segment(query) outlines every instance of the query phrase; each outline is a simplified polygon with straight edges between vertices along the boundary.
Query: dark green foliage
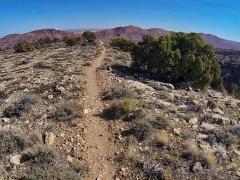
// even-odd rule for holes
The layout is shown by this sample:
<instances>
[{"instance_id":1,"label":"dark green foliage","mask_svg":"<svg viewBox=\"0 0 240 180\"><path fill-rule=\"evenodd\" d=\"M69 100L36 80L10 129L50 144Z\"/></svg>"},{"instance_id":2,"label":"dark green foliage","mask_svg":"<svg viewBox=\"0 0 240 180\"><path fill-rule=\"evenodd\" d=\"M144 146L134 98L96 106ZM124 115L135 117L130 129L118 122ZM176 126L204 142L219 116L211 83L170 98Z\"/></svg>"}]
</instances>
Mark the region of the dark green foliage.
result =
<instances>
[{"instance_id":1,"label":"dark green foliage","mask_svg":"<svg viewBox=\"0 0 240 180\"><path fill-rule=\"evenodd\" d=\"M14 48L15 52L17 53L30 52L40 48L40 46L36 44L24 43L21 43L17 44Z\"/></svg>"},{"instance_id":2,"label":"dark green foliage","mask_svg":"<svg viewBox=\"0 0 240 180\"><path fill-rule=\"evenodd\" d=\"M28 112L31 108L32 105L35 104L36 100L34 96L26 96L24 97L20 100L21 101L15 103L14 105L6 108L3 113L4 116L9 118L13 117L17 117L18 118L22 116L24 114L22 113Z\"/></svg>"},{"instance_id":3,"label":"dark green foliage","mask_svg":"<svg viewBox=\"0 0 240 180\"><path fill-rule=\"evenodd\" d=\"M173 83L184 82L190 83L194 87L204 89L211 85L215 88L221 87L221 74L220 67L215 58L215 54L214 50L210 45L206 45L199 35L194 33L187 34L183 33L175 33L170 36L166 36L157 38L150 36L145 36L142 42L135 46L134 50L132 51L133 59L133 66L149 72L154 75L157 79Z\"/></svg>"},{"instance_id":4,"label":"dark green foliage","mask_svg":"<svg viewBox=\"0 0 240 180\"><path fill-rule=\"evenodd\" d=\"M95 43L96 39L97 38L95 33L93 32L87 31L85 32L84 32L82 36L85 43Z\"/></svg>"},{"instance_id":5,"label":"dark green foliage","mask_svg":"<svg viewBox=\"0 0 240 180\"><path fill-rule=\"evenodd\" d=\"M79 44L81 43L79 42L81 42L79 38L74 38L76 39L71 38L73 39L68 39L65 41L66 45L70 46L71 47L75 46Z\"/></svg>"},{"instance_id":6,"label":"dark green foliage","mask_svg":"<svg viewBox=\"0 0 240 180\"><path fill-rule=\"evenodd\" d=\"M129 40L123 39L113 39L110 44L112 47L118 48L123 51L130 52L133 50L136 44L133 42Z\"/></svg>"}]
</instances>

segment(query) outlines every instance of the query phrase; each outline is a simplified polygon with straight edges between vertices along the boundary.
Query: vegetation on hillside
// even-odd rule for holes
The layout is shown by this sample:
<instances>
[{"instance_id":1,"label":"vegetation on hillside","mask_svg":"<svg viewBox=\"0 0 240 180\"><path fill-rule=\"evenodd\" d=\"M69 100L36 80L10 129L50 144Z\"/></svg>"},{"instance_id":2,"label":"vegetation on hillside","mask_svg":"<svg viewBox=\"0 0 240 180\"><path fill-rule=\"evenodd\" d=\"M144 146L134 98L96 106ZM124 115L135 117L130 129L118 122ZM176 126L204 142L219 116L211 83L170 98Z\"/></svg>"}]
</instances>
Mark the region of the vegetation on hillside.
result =
<instances>
[{"instance_id":1,"label":"vegetation on hillside","mask_svg":"<svg viewBox=\"0 0 240 180\"><path fill-rule=\"evenodd\" d=\"M30 52L40 48L40 46L36 44L26 43L21 43L17 44L14 48L15 52L17 53Z\"/></svg>"},{"instance_id":2,"label":"vegetation on hillside","mask_svg":"<svg viewBox=\"0 0 240 180\"><path fill-rule=\"evenodd\" d=\"M95 33L93 32L87 31L85 32L84 32L82 36L83 38L84 43L91 43L92 44L93 42L94 44L97 38Z\"/></svg>"},{"instance_id":3,"label":"vegetation on hillside","mask_svg":"<svg viewBox=\"0 0 240 180\"><path fill-rule=\"evenodd\" d=\"M135 43L129 40L127 40L122 38L120 39L112 39L111 43L109 44L113 47L118 48L118 49L123 51L130 52L134 49L135 45Z\"/></svg>"},{"instance_id":4,"label":"vegetation on hillside","mask_svg":"<svg viewBox=\"0 0 240 180\"><path fill-rule=\"evenodd\" d=\"M174 33L173 35L156 38L148 35L144 37L142 41L136 44L127 40L120 39L112 40L111 46L116 47L124 51L130 51L134 60L132 65L134 68L146 71L153 75L156 79L167 82L174 83L180 83L184 82L196 88L205 89L211 85L213 88L220 89L222 88L221 72L220 67L216 60L214 48L209 45L206 45L199 35L195 33L185 34L187 33Z\"/></svg>"}]
</instances>

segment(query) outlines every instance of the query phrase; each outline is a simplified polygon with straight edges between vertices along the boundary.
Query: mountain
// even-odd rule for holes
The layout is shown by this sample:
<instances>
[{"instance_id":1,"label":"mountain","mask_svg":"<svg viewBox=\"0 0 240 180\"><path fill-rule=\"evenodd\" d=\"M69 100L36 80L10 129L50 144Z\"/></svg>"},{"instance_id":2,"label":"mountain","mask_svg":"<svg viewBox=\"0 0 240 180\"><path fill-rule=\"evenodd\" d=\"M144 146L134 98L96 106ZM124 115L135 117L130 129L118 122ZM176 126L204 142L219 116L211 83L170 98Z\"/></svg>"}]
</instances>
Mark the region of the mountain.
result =
<instances>
[{"instance_id":1,"label":"mountain","mask_svg":"<svg viewBox=\"0 0 240 180\"><path fill-rule=\"evenodd\" d=\"M104 40L108 40L116 38L124 38L129 39L135 41L140 41L144 35L162 36L169 35L170 33L170 31L158 28L148 29L142 29L142 28L131 25L130 26L122 27L117 27L112 29L108 29L97 32L97 37L100 39Z\"/></svg>"},{"instance_id":2,"label":"mountain","mask_svg":"<svg viewBox=\"0 0 240 180\"><path fill-rule=\"evenodd\" d=\"M200 33L201 38L207 43L211 45L217 49L231 49L240 50L240 42L237 42L224 39L221 38L211 34L208 34Z\"/></svg>"},{"instance_id":3,"label":"mountain","mask_svg":"<svg viewBox=\"0 0 240 180\"><path fill-rule=\"evenodd\" d=\"M80 35L79 33L69 32L62 31L54 29L41 29L39 30L38 30L23 34L11 34L4 37L0 39L0 49L3 49L12 48L17 44L22 42L26 42L31 43L36 42L47 37L51 38L49 39L59 38L57 39L62 39L66 37L76 37Z\"/></svg>"},{"instance_id":4,"label":"mountain","mask_svg":"<svg viewBox=\"0 0 240 180\"><path fill-rule=\"evenodd\" d=\"M104 30L97 32L97 35L100 39L105 40L109 40L115 38L126 38L135 41L139 41L141 40L143 35L163 36L168 35L172 32L160 28L144 29L131 25L132 26L120 27ZM210 34L199 33L199 34L205 42L211 45L215 48L218 49L231 49L240 50L240 42L237 42L223 39L214 35Z\"/></svg>"},{"instance_id":5,"label":"mountain","mask_svg":"<svg viewBox=\"0 0 240 180\"><path fill-rule=\"evenodd\" d=\"M56 38L61 39L65 37L77 37L81 36L82 32L87 31L83 29L67 30L63 31L52 29L41 29L24 34L12 34L4 37L0 39L0 49L13 48L17 44L21 42L27 42L32 43L44 38L48 37L52 39ZM110 29L101 30L93 29L88 29L86 30L96 31L97 37L101 40L107 41L116 38L124 38L132 40L136 42L141 40L144 35L150 35L158 37L159 36L164 36L168 35L172 32L170 31L159 28L144 29L136 26L131 25L124 27L118 27ZM240 50L240 42L226 40L211 34L200 33L200 35L205 42L211 45L217 49L229 49Z\"/></svg>"}]
</instances>

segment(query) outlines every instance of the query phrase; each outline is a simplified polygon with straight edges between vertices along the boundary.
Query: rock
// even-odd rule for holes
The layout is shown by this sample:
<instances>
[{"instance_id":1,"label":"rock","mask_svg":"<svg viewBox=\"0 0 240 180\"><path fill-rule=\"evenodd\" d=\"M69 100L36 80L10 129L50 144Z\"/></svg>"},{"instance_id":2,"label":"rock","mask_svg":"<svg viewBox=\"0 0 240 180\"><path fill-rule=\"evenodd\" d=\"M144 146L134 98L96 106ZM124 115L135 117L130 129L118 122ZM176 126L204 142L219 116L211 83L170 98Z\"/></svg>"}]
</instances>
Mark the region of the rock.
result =
<instances>
[{"instance_id":1,"label":"rock","mask_svg":"<svg viewBox=\"0 0 240 180\"><path fill-rule=\"evenodd\" d=\"M196 173L201 173L203 170L203 168L200 162L199 162L195 163L195 165L193 167L193 171Z\"/></svg>"},{"instance_id":2,"label":"rock","mask_svg":"<svg viewBox=\"0 0 240 180\"><path fill-rule=\"evenodd\" d=\"M197 137L201 139L207 139L209 136L210 135L199 133L198 133Z\"/></svg>"},{"instance_id":3,"label":"rock","mask_svg":"<svg viewBox=\"0 0 240 180\"><path fill-rule=\"evenodd\" d=\"M54 133L50 132L46 132L45 135L45 144L49 145L47 146L52 146L53 145L55 141L55 137Z\"/></svg>"},{"instance_id":4,"label":"rock","mask_svg":"<svg viewBox=\"0 0 240 180\"><path fill-rule=\"evenodd\" d=\"M85 109L83 110L84 114L88 114L89 112L89 110L87 109Z\"/></svg>"},{"instance_id":5,"label":"rock","mask_svg":"<svg viewBox=\"0 0 240 180\"><path fill-rule=\"evenodd\" d=\"M209 116L208 114L208 118L211 120L209 121L215 124L222 125L229 125L231 121L229 120L231 119L221 116L223 115L215 114L210 114Z\"/></svg>"},{"instance_id":6,"label":"rock","mask_svg":"<svg viewBox=\"0 0 240 180\"><path fill-rule=\"evenodd\" d=\"M214 130L218 129L217 128L215 125L207 123L202 123L201 125L201 129L202 128L209 131Z\"/></svg>"},{"instance_id":7,"label":"rock","mask_svg":"<svg viewBox=\"0 0 240 180\"><path fill-rule=\"evenodd\" d=\"M217 108L217 105L214 101L210 100L209 100L207 104L207 107L213 110L213 109Z\"/></svg>"},{"instance_id":8,"label":"rock","mask_svg":"<svg viewBox=\"0 0 240 180\"><path fill-rule=\"evenodd\" d=\"M198 119L197 118L193 118L189 120L189 124L190 124L194 125L198 123Z\"/></svg>"},{"instance_id":9,"label":"rock","mask_svg":"<svg viewBox=\"0 0 240 180\"><path fill-rule=\"evenodd\" d=\"M175 134L180 135L181 135L181 128L174 128L173 130Z\"/></svg>"},{"instance_id":10,"label":"rock","mask_svg":"<svg viewBox=\"0 0 240 180\"><path fill-rule=\"evenodd\" d=\"M73 157L68 155L67 157L67 161L71 163L73 162L74 158Z\"/></svg>"},{"instance_id":11,"label":"rock","mask_svg":"<svg viewBox=\"0 0 240 180\"><path fill-rule=\"evenodd\" d=\"M235 148L234 153L239 156L240 156L240 151L236 149Z\"/></svg>"},{"instance_id":12,"label":"rock","mask_svg":"<svg viewBox=\"0 0 240 180\"><path fill-rule=\"evenodd\" d=\"M150 86L157 90L161 91L165 91L174 90L174 86L172 84L159 82L151 81L149 81L148 84Z\"/></svg>"},{"instance_id":13,"label":"rock","mask_svg":"<svg viewBox=\"0 0 240 180\"><path fill-rule=\"evenodd\" d=\"M21 155L13 155L15 156L11 156L9 160L12 164L16 165L20 165L21 161Z\"/></svg>"},{"instance_id":14,"label":"rock","mask_svg":"<svg viewBox=\"0 0 240 180\"><path fill-rule=\"evenodd\" d=\"M2 122L7 123L11 120L10 119L5 117L3 119L2 117Z\"/></svg>"},{"instance_id":15,"label":"rock","mask_svg":"<svg viewBox=\"0 0 240 180\"><path fill-rule=\"evenodd\" d=\"M48 99L53 99L53 95L51 94L52 95L48 95Z\"/></svg>"},{"instance_id":16,"label":"rock","mask_svg":"<svg viewBox=\"0 0 240 180\"><path fill-rule=\"evenodd\" d=\"M212 110L214 111L212 112L222 115L224 115L224 113L220 108L216 108Z\"/></svg>"}]
</instances>

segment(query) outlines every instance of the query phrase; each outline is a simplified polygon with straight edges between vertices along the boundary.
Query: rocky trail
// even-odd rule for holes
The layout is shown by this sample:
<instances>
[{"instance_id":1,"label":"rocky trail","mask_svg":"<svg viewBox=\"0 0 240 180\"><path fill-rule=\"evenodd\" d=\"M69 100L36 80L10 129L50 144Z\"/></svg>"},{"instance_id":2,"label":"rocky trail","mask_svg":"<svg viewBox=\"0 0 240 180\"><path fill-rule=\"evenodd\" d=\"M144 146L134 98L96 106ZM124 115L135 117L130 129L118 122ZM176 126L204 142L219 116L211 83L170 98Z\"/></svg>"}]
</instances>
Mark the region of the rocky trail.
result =
<instances>
[{"instance_id":1,"label":"rocky trail","mask_svg":"<svg viewBox=\"0 0 240 180\"><path fill-rule=\"evenodd\" d=\"M99 93L100 92L97 81L97 68L101 65L104 60L106 51L104 46L103 49L99 57L95 59L91 66L89 67L87 77L86 100L86 107L89 112L87 112L86 119L85 124L86 122L86 132L85 136L86 146L86 160L90 166L90 170L89 175L86 179L92 180L97 179L103 179L105 180L112 179L116 171L111 159L116 151L116 148L114 144L111 140L111 135L108 129L108 123L99 116L103 109L103 105Z\"/></svg>"}]
</instances>

